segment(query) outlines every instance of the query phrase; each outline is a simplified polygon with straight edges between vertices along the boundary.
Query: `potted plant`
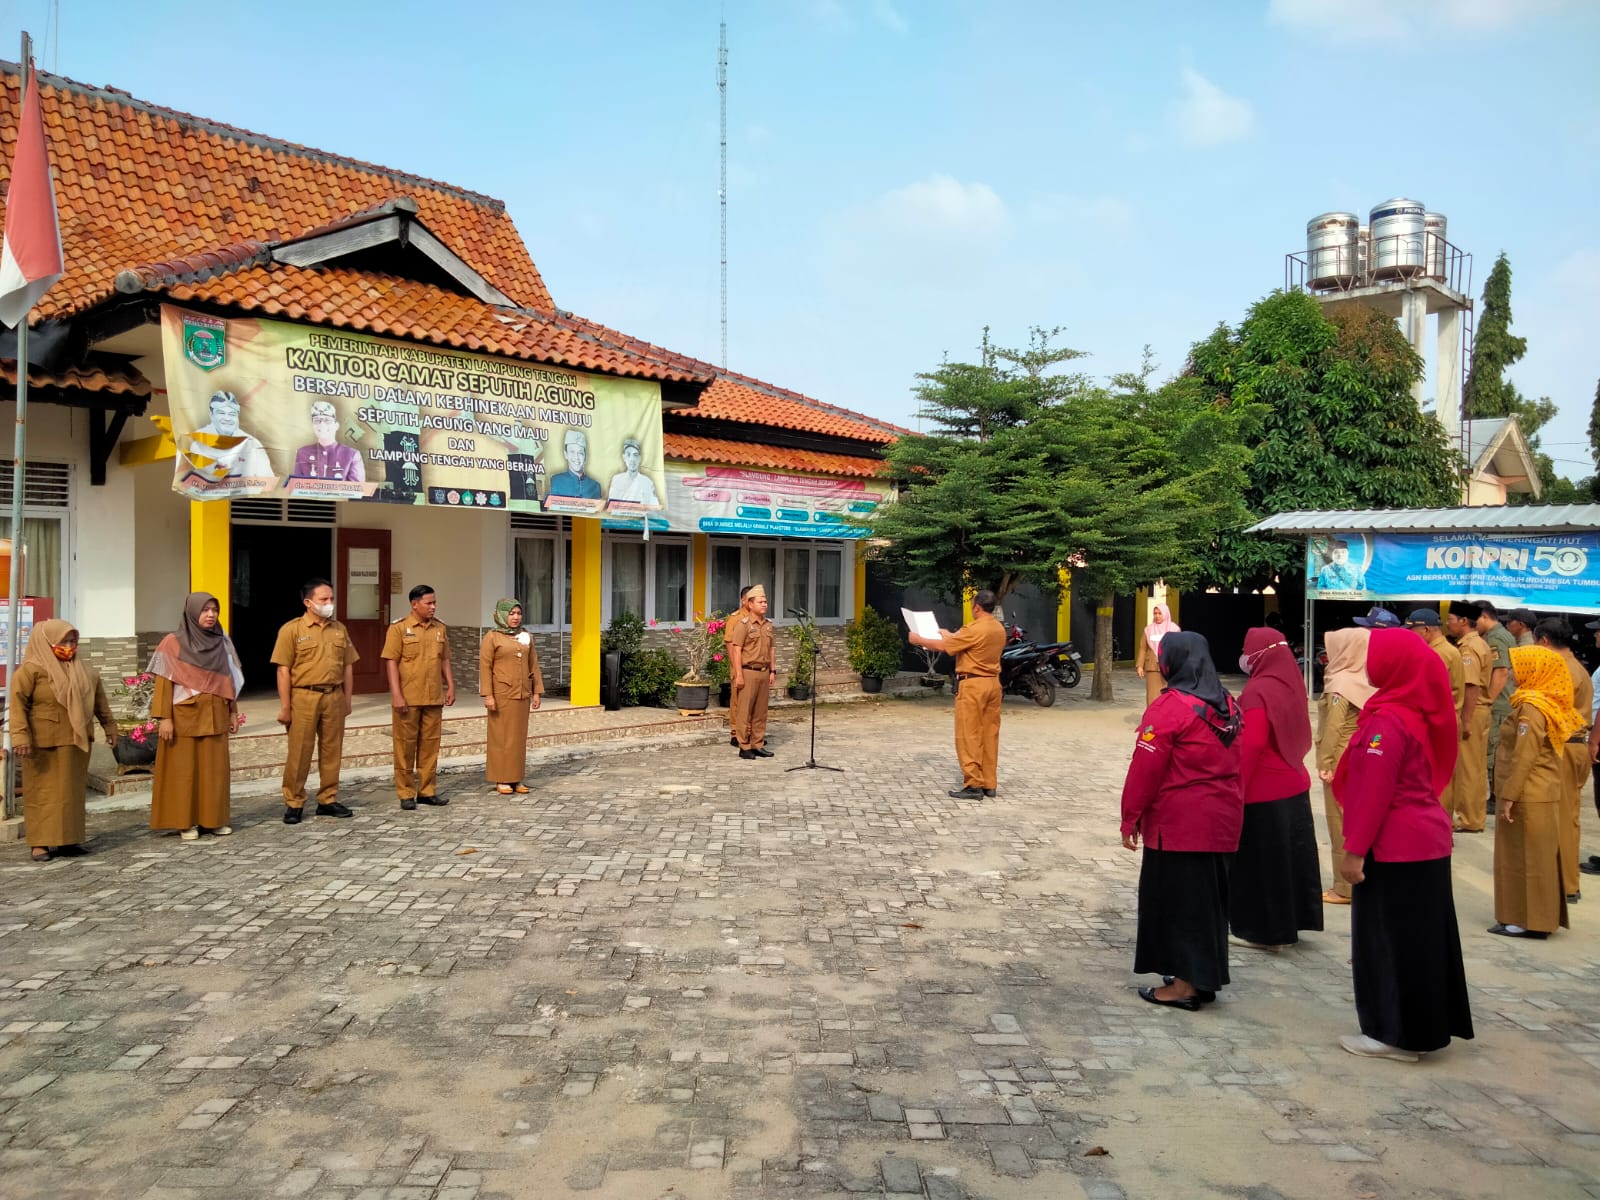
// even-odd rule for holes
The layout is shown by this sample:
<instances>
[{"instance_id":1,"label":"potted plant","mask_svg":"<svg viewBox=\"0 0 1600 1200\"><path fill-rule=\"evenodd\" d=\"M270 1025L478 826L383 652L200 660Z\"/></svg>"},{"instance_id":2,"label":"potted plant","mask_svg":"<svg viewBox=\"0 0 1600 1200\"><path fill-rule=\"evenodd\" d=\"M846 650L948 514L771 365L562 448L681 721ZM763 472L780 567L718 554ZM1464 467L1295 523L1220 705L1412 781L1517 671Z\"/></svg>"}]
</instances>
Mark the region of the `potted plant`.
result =
<instances>
[{"instance_id":1,"label":"potted plant","mask_svg":"<svg viewBox=\"0 0 1600 1200\"><path fill-rule=\"evenodd\" d=\"M937 671L938 660L943 656L943 651L927 647L917 647L925 665L925 671L918 679L919 686L933 690L942 690L946 682L946 676Z\"/></svg>"},{"instance_id":2,"label":"potted plant","mask_svg":"<svg viewBox=\"0 0 1600 1200\"><path fill-rule=\"evenodd\" d=\"M617 711L623 704L623 670L628 661L637 658L642 646L644 627L643 619L634 613L623 612L615 615L601 635L600 644L602 659L601 682L602 705L608 711Z\"/></svg>"},{"instance_id":3,"label":"potted plant","mask_svg":"<svg viewBox=\"0 0 1600 1200\"><path fill-rule=\"evenodd\" d=\"M117 740L110 748L121 771L149 769L155 760L158 741L159 721L150 717L149 709L154 690L155 676L145 671L136 675L124 676L114 689L121 711L118 715L132 724L124 724Z\"/></svg>"},{"instance_id":4,"label":"potted plant","mask_svg":"<svg viewBox=\"0 0 1600 1200\"><path fill-rule=\"evenodd\" d=\"M712 667L713 658L724 658L721 642L726 622L721 613L713 613L703 619L697 612L690 627L674 631L674 641L686 664L687 670L676 682L676 703L681 713L704 712L709 706L711 689L716 683Z\"/></svg>"},{"instance_id":5,"label":"potted plant","mask_svg":"<svg viewBox=\"0 0 1600 1200\"><path fill-rule=\"evenodd\" d=\"M791 699L802 701L810 699L815 682L814 670L819 643L814 619L808 615L799 617L789 631L796 641L796 652L795 663L788 676L787 694Z\"/></svg>"},{"instance_id":6,"label":"potted plant","mask_svg":"<svg viewBox=\"0 0 1600 1200\"><path fill-rule=\"evenodd\" d=\"M901 656L901 637L898 625L869 606L847 632L847 649L851 668L861 676L861 685L864 692L875 693L881 690L882 681L898 673Z\"/></svg>"},{"instance_id":7,"label":"potted plant","mask_svg":"<svg viewBox=\"0 0 1600 1200\"><path fill-rule=\"evenodd\" d=\"M731 661L725 647L720 647L713 650L707 668L707 674L713 686L717 689L718 703L721 707L731 707Z\"/></svg>"}]
</instances>

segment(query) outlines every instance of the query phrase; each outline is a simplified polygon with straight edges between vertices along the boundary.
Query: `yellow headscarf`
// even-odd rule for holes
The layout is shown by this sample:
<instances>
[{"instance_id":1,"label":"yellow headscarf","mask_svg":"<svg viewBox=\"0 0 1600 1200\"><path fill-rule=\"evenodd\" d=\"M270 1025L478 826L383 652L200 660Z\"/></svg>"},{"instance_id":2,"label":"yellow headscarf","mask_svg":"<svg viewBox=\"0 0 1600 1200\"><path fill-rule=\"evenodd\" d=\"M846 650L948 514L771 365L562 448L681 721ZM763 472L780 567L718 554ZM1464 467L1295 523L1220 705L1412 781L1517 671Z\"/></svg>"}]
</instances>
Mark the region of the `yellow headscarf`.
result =
<instances>
[{"instance_id":1,"label":"yellow headscarf","mask_svg":"<svg viewBox=\"0 0 1600 1200\"><path fill-rule=\"evenodd\" d=\"M1545 716L1550 740L1559 752L1571 735L1585 726L1585 718L1574 708L1574 687L1572 678L1563 660L1554 650L1541 646L1512 647L1510 653L1512 666L1518 685L1510 700L1513 706L1527 702Z\"/></svg>"}]
</instances>

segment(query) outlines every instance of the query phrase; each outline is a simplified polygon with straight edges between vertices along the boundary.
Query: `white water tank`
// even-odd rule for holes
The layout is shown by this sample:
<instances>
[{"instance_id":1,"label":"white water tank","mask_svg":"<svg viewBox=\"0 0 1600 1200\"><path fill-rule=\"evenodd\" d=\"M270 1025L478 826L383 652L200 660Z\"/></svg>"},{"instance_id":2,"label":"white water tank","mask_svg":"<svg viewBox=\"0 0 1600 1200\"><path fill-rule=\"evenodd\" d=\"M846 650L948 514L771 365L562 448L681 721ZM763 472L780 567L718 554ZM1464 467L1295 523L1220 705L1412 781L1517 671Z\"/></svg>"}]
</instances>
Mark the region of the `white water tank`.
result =
<instances>
[{"instance_id":1,"label":"white water tank","mask_svg":"<svg viewBox=\"0 0 1600 1200\"><path fill-rule=\"evenodd\" d=\"M1371 257L1374 279L1408 278L1420 274L1425 269L1424 236L1425 206L1420 202L1404 198L1393 198L1371 209L1369 221L1372 242Z\"/></svg>"},{"instance_id":2,"label":"white water tank","mask_svg":"<svg viewBox=\"0 0 1600 1200\"><path fill-rule=\"evenodd\" d=\"M1441 213L1429 212L1424 215L1424 241L1425 275L1434 279L1444 281L1448 275L1447 217Z\"/></svg>"},{"instance_id":3,"label":"white water tank","mask_svg":"<svg viewBox=\"0 0 1600 1200\"><path fill-rule=\"evenodd\" d=\"M1346 212L1330 212L1319 215L1307 223L1307 286L1313 290L1324 290L1348 285L1358 274L1358 235L1360 224L1357 214Z\"/></svg>"},{"instance_id":4,"label":"white water tank","mask_svg":"<svg viewBox=\"0 0 1600 1200\"><path fill-rule=\"evenodd\" d=\"M1363 284L1370 281L1371 263L1371 237L1369 225L1364 224L1359 227L1357 247L1357 268L1358 280Z\"/></svg>"}]
</instances>

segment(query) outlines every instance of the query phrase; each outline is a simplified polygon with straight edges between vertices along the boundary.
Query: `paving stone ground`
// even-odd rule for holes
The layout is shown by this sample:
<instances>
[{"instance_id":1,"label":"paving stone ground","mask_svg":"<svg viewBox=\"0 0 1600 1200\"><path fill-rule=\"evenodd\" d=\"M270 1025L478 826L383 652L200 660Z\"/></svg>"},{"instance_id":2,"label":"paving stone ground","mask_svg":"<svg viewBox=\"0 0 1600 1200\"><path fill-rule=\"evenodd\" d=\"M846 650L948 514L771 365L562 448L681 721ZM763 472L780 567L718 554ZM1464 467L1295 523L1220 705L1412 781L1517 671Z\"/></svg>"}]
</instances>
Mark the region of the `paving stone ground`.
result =
<instances>
[{"instance_id":1,"label":"paving stone ground","mask_svg":"<svg viewBox=\"0 0 1600 1200\"><path fill-rule=\"evenodd\" d=\"M949 698L822 710L818 758L846 772L804 771L806 727L791 718L773 729L774 760L743 762L726 745L621 751L545 769L528 797L495 797L468 773L446 779L449 808L403 813L382 785L350 790L357 817L284 827L270 797L241 800L232 837L190 844L148 833L138 812L92 817L93 857L35 866L15 844L0 850L0 1193L15 1198L490 1200L497 1198L1044 1198L1600 1197L1600 944L1595 937L1600 891L1574 910L1574 929L1541 943L1491 938L1490 836L1459 839L1455 879L1478 1037L1411 1067L1343 1055L1336 1036L1354 1030L1346 909L1329 909L1327 930L1279 957L1235 951L1234 986L1198 1015L1141 1004L1131 972L1137 858L1118 845L1116 805L1136 714L1132 699L1097 707L1077 692L1048 710L1007 702L998 799L956 801Z\"/></svg>"}]
</instances>

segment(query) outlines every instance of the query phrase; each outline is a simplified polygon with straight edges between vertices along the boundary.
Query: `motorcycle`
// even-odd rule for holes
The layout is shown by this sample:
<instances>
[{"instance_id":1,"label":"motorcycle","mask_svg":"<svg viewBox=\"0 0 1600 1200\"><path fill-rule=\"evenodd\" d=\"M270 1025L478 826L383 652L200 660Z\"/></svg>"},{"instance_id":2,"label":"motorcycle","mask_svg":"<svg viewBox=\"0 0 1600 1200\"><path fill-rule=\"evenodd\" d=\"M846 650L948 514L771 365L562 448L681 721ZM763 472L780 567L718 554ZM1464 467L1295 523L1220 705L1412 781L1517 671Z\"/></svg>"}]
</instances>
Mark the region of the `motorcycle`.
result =
<instances>
[{"instance_id":1,"label":"motorcycle","mask_svg":"<svg viewBox=\"0 0 1600 1200\"><path fill-rule=\"evenodd\" d=\"M1019 628L1014 627L1008 645L1002 652L999 680L1003 695L1010 694L1026 696L1042 707L1049 707L1055 702L1057 682L1053 670L1054 658L1045 648L1026 641Z\"/></svg>"},{"instance_id":2,"label":"motorcycle","mask_svg":"<svg viewBox=\"0 0 1600 1200\"><path fill-rule=\"evenodd\" d=\"M1081 667L1082 657L1070 640L1043 644L1036 644L1028 641L1024 630L1019 625L1012 625L1009 631L1007 649L1012 649L1023 645L1038 645L1038 649L1048 656L1052 675L1059 686L1067 688L1075 687L1081 680Z\"/></svg>"}]
</instances>

